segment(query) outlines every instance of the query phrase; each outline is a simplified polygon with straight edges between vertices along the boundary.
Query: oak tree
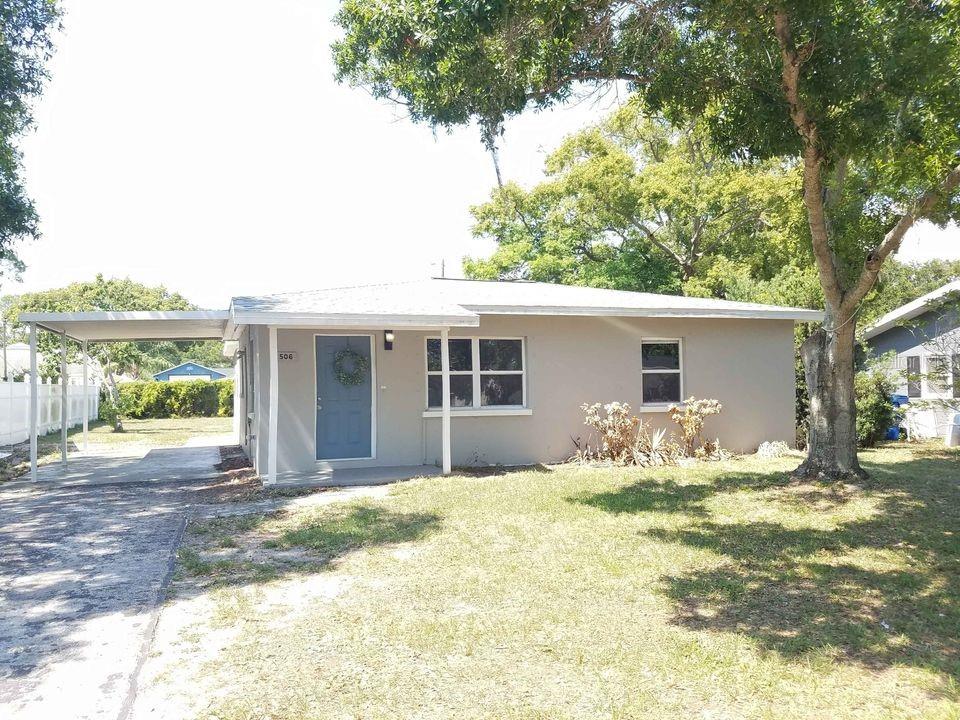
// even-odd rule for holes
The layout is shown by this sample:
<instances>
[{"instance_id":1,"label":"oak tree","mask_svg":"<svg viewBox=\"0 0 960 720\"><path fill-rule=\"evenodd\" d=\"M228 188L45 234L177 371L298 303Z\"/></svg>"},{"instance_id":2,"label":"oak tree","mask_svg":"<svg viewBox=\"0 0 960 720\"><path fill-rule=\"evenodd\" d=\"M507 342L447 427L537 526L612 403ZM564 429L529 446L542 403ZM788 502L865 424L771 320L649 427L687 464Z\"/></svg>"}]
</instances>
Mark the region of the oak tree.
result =
<instances>
[{"instance_id":1,"label":"oak tree","mask_svg":"<svg viewBox=\"0 0 960 720\"><path fill-rule=\"evenodd\" d=\"M442 128L476 121L488 143L494 142L505 117L558 103L597 84L624 81L639 94L648 109L678 123L701 119L714 146L733 156L755 159L790 158L802 167L802 193L814 261L825 302L826 323L804 343L803 354L812 401L808 457L798 471L802 475L837 477L864 475L855 453L854 350L857 314L885 262L920 217L941 224L960 216L960 31L960 3L956 0L576 0L343 0L337 19L345 34L333 47L339 78L405 105L413 118Z\"/></svg>"}]
</instances>

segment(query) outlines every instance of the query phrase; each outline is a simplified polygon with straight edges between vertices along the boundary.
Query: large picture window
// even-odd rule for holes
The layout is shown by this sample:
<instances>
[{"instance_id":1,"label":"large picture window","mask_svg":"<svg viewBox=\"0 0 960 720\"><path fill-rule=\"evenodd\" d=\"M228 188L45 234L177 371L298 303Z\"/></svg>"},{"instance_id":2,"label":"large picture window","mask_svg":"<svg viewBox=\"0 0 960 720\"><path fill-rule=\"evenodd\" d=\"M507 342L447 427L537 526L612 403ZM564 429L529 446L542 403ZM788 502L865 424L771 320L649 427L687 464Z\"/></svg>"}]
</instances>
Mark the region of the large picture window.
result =
<instances>
[{"instance_id":1,"label":"large picture window","mask_svg":"<svg viewBox=\"0 0 960 720\"><path fill-rule=\"evenodd\" d=\"M450 338L449 343L450 367L450 403L452 408L470 408L525 407L525 378L524 341L520 338ZM427 386L427 407L432 410L442 406L441 339L429 337L426 342Z\"/></svg>"},{"instance_id":2,"label":"large picture window","mask_svg":"<svg viewBox=\"0 0 960 720\"><path fill-rule=\"evenodd\" d=\"M664 404L681 402L682 392L682 353L680 339L652 339L641 341L641 366L642 400L643 404Z\"/></svg>"}]
</instances>

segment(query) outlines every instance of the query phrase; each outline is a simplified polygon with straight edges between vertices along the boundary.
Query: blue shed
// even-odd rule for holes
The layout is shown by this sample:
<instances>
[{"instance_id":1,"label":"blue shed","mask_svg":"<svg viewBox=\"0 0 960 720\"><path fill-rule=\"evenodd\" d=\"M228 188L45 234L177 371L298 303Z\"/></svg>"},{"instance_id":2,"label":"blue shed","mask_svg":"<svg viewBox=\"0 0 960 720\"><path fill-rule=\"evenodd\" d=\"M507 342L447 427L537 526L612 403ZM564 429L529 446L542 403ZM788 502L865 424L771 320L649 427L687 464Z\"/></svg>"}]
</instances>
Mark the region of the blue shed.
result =
<instances>
[{"instance_id":1,"label":"blue shed","mask_svg":"<svg viewBox=\"0 0 960 720\"><path fill-rule=\"evenodd\" d=\"M153 378L158 381L168 382L172 381L197 380L218 380L225 379L226 375L222 372L199 364L200 363L189 361L179 365L169 368L154 375Z\"/></svg>"}]
</instances>

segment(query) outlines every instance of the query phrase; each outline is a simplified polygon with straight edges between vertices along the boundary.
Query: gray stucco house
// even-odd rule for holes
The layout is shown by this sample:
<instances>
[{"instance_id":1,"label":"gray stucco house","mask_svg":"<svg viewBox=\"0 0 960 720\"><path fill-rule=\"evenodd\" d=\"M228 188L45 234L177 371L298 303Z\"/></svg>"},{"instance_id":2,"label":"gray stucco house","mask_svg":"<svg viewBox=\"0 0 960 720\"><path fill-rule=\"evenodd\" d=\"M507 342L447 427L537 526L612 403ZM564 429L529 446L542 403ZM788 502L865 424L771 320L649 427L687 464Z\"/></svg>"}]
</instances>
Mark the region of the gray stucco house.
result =
<instances>
[{"instance_id":1,"label":"gray stucco house","mask_svg":"<svg viewBox=\"0 0 960 720\"><path fill-rule=\"evenodd\" d=\"M327 479L336 482L413 474L436 466L448 473L452 465L517 464L563 461L573 453L573 438L585 435L581 403L626 401L655 427L668 425L667 408L689 396L717 398L724 406L706 430L732 450L751 451L766 439L794 443L794 322L822 320L818 311L745 303L526 282L432 279L233 299L229 310L186 313L45 313L24 315L21 321L80 340L217 337L235 363L235 415L237 438L266 482Z\"/></svg>"},{"instance_id":2,"label":"gray stucco house","mask_svg":"<svg viewBox=\"0 0 960 720\"><path fill-rule=\"evenodd\" d=\"M950 283L886 314L865 330L863 335L872 358L886 360L885 364L898 383L897 394L907 396L916 408L908 414L912 433L923 438L941 436L960 404L960 280Z\"/></svg>"}]
</instances>

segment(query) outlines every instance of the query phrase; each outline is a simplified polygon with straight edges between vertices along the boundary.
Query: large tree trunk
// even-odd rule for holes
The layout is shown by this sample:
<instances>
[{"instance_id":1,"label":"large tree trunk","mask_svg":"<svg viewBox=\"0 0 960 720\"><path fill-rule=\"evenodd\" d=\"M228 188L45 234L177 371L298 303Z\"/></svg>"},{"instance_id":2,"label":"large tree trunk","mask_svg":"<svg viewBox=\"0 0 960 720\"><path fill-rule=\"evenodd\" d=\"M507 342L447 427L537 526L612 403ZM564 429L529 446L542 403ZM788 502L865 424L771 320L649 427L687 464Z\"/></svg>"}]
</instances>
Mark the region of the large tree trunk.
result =
<instances>
[{"instance_id":1,"label":"large tree trunk","mask_svg":"<svg viewBox=\"0 0 960 720\"><path fill-rule=\"evenodd\" d=\"M798 477L834 480L861 479L867 476L859 464L857 454L856 417L854 378L855 327L852 320L836 323L834 318L828 316L827 325L837 328L832 332L820 327L802 344L801 349L810 400L810 416L807 458L796 471Z\"/></svg>"}]
</instances>

